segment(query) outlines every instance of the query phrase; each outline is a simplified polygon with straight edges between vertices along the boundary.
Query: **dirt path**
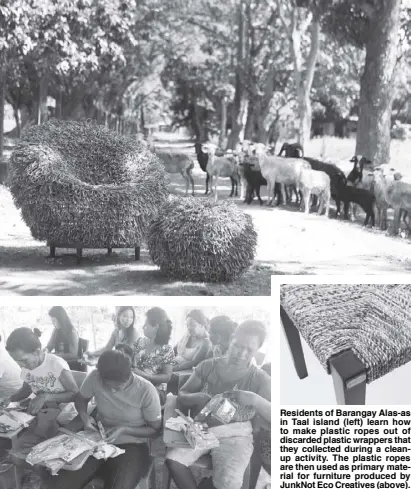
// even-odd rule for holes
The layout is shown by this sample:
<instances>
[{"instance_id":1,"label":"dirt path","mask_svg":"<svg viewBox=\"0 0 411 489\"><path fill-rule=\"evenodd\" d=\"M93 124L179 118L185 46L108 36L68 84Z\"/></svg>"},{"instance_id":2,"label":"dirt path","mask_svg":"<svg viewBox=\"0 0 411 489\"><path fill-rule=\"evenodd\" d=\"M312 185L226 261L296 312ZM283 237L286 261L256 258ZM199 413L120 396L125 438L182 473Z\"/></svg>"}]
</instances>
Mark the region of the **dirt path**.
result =
<instances>
[{"instance_id":1,"label":"dirt path","mask_svg":"<svg viewBox=\"0 0 411 489\"><path fill-rule=\"evenodd\" d=\"M0 185L0 293L4 295L210 295L270 295L270 274L383 274L396 273L407 274L411 272L410 241L386 236L381 231L366 229L357 224L311 215L307 217L293 209L274 209L262 207L254 203L250 206L244 205L236 198L238 205L252 216L259 237L255 264L240 280L230 284L211 284L175 281L164 278L150 260L147 248L143 246L139 263L134 261L133 250L117 250L109 257L101 250L85 250L82 266L77 266L72 250L57 250L58 257L54 259L47 258L48 250L44 243L34 241L14 205L9 191ZM197 168L194 174L198 196L204 192L204 174ZM183 184L180 176L171 176L174 193L183 194ZM227 180L222 180L221 198L227 198L229 191Z\"/></svg>"}]
</instances>

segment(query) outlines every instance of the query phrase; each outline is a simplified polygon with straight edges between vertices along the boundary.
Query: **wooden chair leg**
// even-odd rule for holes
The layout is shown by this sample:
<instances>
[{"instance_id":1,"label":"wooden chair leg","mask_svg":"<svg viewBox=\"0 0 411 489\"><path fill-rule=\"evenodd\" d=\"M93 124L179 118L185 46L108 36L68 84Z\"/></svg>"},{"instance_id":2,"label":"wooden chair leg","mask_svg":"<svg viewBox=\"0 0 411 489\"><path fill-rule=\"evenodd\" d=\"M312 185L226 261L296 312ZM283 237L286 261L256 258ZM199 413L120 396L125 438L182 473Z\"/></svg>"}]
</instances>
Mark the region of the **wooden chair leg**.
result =
<instances>
[{"instance_id":1,"label":"wooden chair leg","mask_svg":"<svg viewBox=\"0 0 411 489\"><path fill-rule=\"evenodd\" d=\"M15 476L15 489L22 489L22 480L24 473L24 468L21 466L16 465L14 466Z\"/></svg>"},{"instance_id":2,"label":"wooden chair leg","mask_svg":"<svg viewBox=\"0 0 411 489\"><path fill-rule=\"evenodd\" d=\"M135 261L139 261L140 259L140 247L135 247Z\"/></svg>"},{"instance_id":3,"label":"wooden chair leg","mask_svg":"<svg viewBox=\"0 0 411 489\"><path fill-rule=\"evenodd\" d=\"M338 405L364 405L366 393L366 367L352 350L348 350L331 357L329 361L330 371L333 378L336 400Z\"/></svg>"},{"instance_id":4,"label":"wooden chair leg","mask_svg":"<svg viewBox=\"0 0 411 489\"><path fill-rule=\"evenodd\" d=\"M82 255L82 248L77 248L76 252L77 258L77 264L80 264L81 263Z\"/></svg>"},{"instance_id":5,"label":"wooden chair leg","mask_svg":"<svg viewBox=\"0 0 411 489\"><path fill-rule=\"evenodd\" d=\"M306 378L308 374L301 342L300 334L298 330L294 324L289 317L284 308L280 305L280 314L283 327L293 360L294 365L298 376L301 379Z\"/></svg>"},{"instance_id":6,"label":"wooden chair leg","mask_svg":"<svg viewBox=\"0 0 411 489\"><path fill-rule=\"evenodd\" d=\"M49 257L51 258L55 258L56 247L55 246L51 246L49 247L50 249L50 253Z\"/></svg>"},{"instance_id":7,"label":"wooden chair leg","mask_svg":"<svg viewBox=\"0 0 411 489\"><path fill-rule=\"evenodd\" d=\"M170 471L169 471L166 463L164 463L163 466L163 472L162 489L170 489L172 480Z\"/></svg>"}]
</instances>

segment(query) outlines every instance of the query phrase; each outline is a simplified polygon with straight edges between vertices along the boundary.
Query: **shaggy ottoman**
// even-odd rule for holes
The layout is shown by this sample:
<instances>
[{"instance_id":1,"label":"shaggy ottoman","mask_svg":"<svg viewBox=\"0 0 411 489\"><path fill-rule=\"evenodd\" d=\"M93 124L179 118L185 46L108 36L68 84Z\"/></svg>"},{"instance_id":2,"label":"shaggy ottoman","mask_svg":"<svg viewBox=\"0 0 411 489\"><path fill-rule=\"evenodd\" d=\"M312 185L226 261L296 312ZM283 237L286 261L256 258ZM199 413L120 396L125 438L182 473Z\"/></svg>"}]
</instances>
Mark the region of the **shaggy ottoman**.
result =
<instances>
[{"instance_id":1,"label":"shaggy ottoman","mask_svg":"<svg viewBox=\"0 0 411 489\"><path fill-rule=\"evenodd\" d=\"M338 404L365 404L366 383L370 383L411 360L411 285L285 285L281 286L280 306L281 320L290 348L297 373L301 379L308 376L300 338L300 333L328 373L332 374Z\"/></svg>"},{"instance_id":2,"label":"shaggy ottoman","mask_svg":"<svg viewBox=\"0 0 411 489\"><path fill-rule=\"evenodd\" d=\"M220 282L234 280L243 274L252 263L255 254L257 235L254 229L251 217L240 210L235 204L225 201L212 202L209 198L196 199L189 197L182 199L172 197L160 210L158 215L151 224L147 240L150 255L154 263L159 266L163 273L174 278L213 282Z\"/></svg>"},{"instance_id":3,"label":"shaggy ottoman","mask_svg":"<svg viewBox=\"0 0 411 489\"><path fill-rule=\"evenodd\" d=\"M35 239L47 241L53 257L56 247L77 248L77 255L80 260L82 248L107 248L110 254L112 247L136 247L136 259L138 259L140 245L146 233L149 224L168 195L168 188L164 167L154 155L138 142L94 123L52 120L41 125L28 128L10 158L10 189L16 206L21 209L22 216Z\"/></svg>"}]
</instances>

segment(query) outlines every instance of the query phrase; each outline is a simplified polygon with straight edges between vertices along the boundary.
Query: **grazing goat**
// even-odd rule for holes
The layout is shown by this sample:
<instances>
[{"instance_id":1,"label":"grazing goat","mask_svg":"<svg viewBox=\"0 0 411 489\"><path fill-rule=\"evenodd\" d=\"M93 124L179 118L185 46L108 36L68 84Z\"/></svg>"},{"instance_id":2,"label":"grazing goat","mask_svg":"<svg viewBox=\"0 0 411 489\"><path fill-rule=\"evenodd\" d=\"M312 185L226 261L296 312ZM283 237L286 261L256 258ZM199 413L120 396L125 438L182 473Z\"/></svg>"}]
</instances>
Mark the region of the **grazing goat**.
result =
<instances>
[{"instance_id":1,"label":"grazing goat","mask_svg":"<svg viewBox=\"0 0 411 489\"><path fill-rule=\"evenodd\" d=\"M337 217L340 213L341 202L342 200L340 194L340 189L346 186L347 180L343 172L335 165L330 163L326 163L320 160L308 157L304 157L304 160L309 162L313 170L326 173L330 179L330 185L331 197L335 200L337 209Z\"/></svg>"},{"instance_id":2,"label":"grazing goat","mask_svg":"<svg viewBox=\"0 0 411 489\"><path fill-rule=\"evenodd\" d=\"M210 177L210 187L211 191L214 191L214 198L216 202L218 198L217 186L219 177L230 178L232 185L232 189L230 195L231 198L234 194L234 186L235 188L235 196L238 196L238 181L241 179L238 171L238 159L236 156L232 155L220 157L215 155L216 147L213 143L208 143L202 146L204 150L209 156L207 167L207 172ZM214 188L212 187L214 182Z\"/></svg>"},{"instance_id":3,"label":"grazing goat","mask_svg":"<svg viewBox=\"0 0 411 489\"><path fill-rule=\"evenodd\" d=\"M309 163L299 158L287 158L276 156L266 155L264 144L258 143L254 145L255 149L255 153L258 158L262 175L267 180L268 196L268 205L272 205L275 197L274 193L276 182L281 184L282 199L284 203L286 202L285 185L295 185L298 192L298 177L301 167L311 168Z\"/></svg>"},{"instance_id":4,"label":"grazing goat","mask_svg":"<svg viewBox=\"0 0 411 489\"><path fill-rule=\"evenodd\" d=\"M188 193L189 184L191 183L192 189L192 194L194 197L194 181L191 173L194 167L194 162L191 157L183 153L178 153L164 152L156 151L155 154L163 164L165 168L166 172L173 174L180 173L183 177L186 182L186 191L185 195L189 194Z\"/></svg>"},{"instance_id":5,"label":"grazing goat","mask_svg":"<svg viewBox=\"0 0 411 489\"><path fill-rule=\"evenodd\" d=\"M285 142L282 146L278 156L282 156L283 152L285 153L284 156L287 157L296 158L300 158L304 157L304 150L301 144L297 143L289 143Z\"/></svg>"},{"instance_id":6,"label":"grazing goat","mask_svg":"<svg viewBox=\"0 0 411 489\"><path fill-rule=\"evenodd\" d=\"M386 188L388 184L394 181L395 169L387 167L390 165L382 165L373 170L373 175L372 190L374 194L377 212L376 218L376 222L380 229L385 230L387 229L387 211L390 206L386 198Z\"/></svg>"},{"instance_id":7,"label":"grazing goat","mask_svg":"<svg viewBox=\"0 0 411 489\"><path fill-rule=\"evenodd\" d=\"M209 157L208 153L204 152L202 149L202 145L200 142L196 142L195 145L195 151L197 156L197 160L199 164L202 171L206 173L206 186L205 195L207 195L209 190L209 181L210 177L208 173L207 172L207 166Z\"/></svg>"},{"instance_id":8,"label":"grazing goat","mask_svg":"<svg viewBox=\"0 0 411 489\"><path fill-rule=\"evenodd\" d=\"M325 204L325 214L327 218L329 215L329 208L331 195L330 184L330 176L323 172L301 167L298 176L298 185L302 192L305 206L305 213L308 214L310 208L311 194L315 195L319 198L319 202L318 214L321 215Z\"/></svg>"},{"instance_id":9,"label":"grazing goat","mask_svg":"<svg viewBox=\"0 0 411 489\"><path fill-rule=\"evenodd\" d=\"M358 188L348 185L340 188L340 196L344 204L344 215L345 219L349 219L348 215L349 207L350 203L355 203L361 206L365 213L366 213L366 217L364 223L365 227L371 218L372 227L375 223L374 204L375 200L374 196L369 190Z\"/></svg>"}]
</instances>

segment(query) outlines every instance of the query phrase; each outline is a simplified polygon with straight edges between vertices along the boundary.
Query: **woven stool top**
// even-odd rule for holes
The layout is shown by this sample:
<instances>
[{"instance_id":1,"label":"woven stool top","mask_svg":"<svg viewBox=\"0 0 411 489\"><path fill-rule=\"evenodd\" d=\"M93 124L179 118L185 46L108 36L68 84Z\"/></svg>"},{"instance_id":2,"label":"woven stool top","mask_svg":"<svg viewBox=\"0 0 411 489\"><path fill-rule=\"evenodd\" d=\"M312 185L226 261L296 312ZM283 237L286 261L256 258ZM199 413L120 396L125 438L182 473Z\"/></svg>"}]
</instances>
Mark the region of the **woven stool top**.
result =
<instances>
[{"instance_id":1,"label":"woven stool top","mask_svg":"<svg viewBox=\"0 0 411 489\"><path fill-rule=\"evenodd\" d=\"M367 382L369 383L397 368L411 361L411 285L394 284L390 285L281 285L281 304L325 369L329 372L329 358L348 349L352 350L367 368Z\"/></svg>"}]
</instances>

